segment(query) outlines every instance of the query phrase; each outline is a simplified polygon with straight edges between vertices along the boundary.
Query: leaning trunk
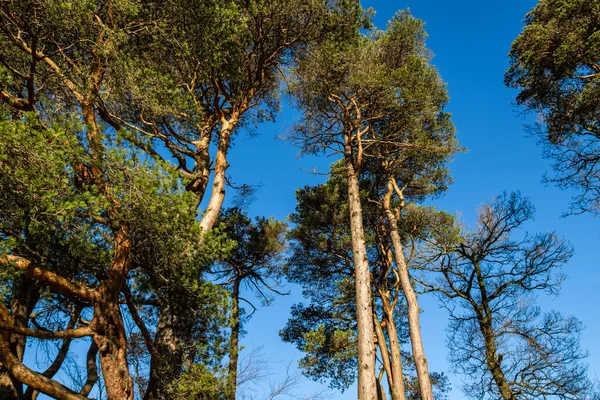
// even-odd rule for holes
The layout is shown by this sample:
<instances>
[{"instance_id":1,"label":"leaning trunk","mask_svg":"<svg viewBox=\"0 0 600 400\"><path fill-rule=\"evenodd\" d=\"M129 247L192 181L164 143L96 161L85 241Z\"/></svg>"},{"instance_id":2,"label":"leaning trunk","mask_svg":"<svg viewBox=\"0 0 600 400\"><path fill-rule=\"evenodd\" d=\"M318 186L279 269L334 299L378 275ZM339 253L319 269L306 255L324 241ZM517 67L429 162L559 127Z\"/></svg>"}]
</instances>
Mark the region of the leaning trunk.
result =
<instances>
[{"instance_id":1,"label":"leaning trunk","mask_svg":"<svg viewBox=\"0 0 600 400\"><path fill-rule=\"evenodd\" d=\"M387 342L380 322L378 316L374 313L374 322L376 338L376 343L381 355L381 361L383 365L386 376L391 390L393 386L393 376Z\"/></svg>"},{"instance_id":2,"label":"leaning trunk","mask_svg":"<svg viewBox=\"0 0 600 400\"><path fill-rule=\"evenodd\" d=\"M478 263L474 263L475 272L477 277L477 281L480 291L483 310L476 310L480 330L484 339L486 363L498 388L503 400L517 400L511 389L507 381L498 358L497 353L496 336L493 329L492 322L492 313L489 304L485 281L482 275L480 267Z\"/></svg>"},{"instance_id":3,"label":"leaning trunk","mask_svg":"<svg viewBox=\"0 0 600 400\"><path fill-rule=\"evenodd\" d=\"M486 362L489 369L501 395L503 400L516 400L516 399L506 379L500 363L497 357L497 349L495 341L495 337L492 329L486 321L480 321L481 331L484 337Z\"/></svg>"},{"instance_id":4,"label":"leaning trunk","mask_svg":"<svg viewBox=\"0 0 600 400\"><path fill-rule=\"evenodd\" d=\"M417 298L411 283L407 265L404 257L403 248L397 226L398 223L397 218L391 208L390 203L393 187L390 185L388 193L384 199L384 207L388 220L396 264L400 278L400 285L408 305L408 319L410 340L418 378L421 396L422 400L433 400L433 392L428 370L428 367L423 345L421 334L419 316L419 308Z\"/></svg>"},{"instance_id":5,"label":"leaning trunk","mask_svg":"<svg viewBox=\"0 0 600 400\"><path fill-rule=\"evenodd\" d=\"M352 241L355 269L356 295L356 305L358 336L358 400L376 400L378 387L375 377L375 352L373 335L374 331L370 271L366 251L358 177L358 171L355 171L351 146L347 139L344 152L347 177L347 183Z\"/></svg>"},{"instance_id":6,"label":"leaning trunk","mask_svg":"<svg viewBox=\"0 0 600 400\"><path fill-rule=\"evenodd\" d=\"M222 123L215 162L215 169L211 195L210 199L205 212L200 222L200 225L204 234L210 230L214 225L217 219L225 197L226 172L229 165L227 161L227 155L229 148L232 131L237 123L237 115L228 121L224 120ZM204 239L200 238L201 242Z\"/></svg>"}]
</instances>

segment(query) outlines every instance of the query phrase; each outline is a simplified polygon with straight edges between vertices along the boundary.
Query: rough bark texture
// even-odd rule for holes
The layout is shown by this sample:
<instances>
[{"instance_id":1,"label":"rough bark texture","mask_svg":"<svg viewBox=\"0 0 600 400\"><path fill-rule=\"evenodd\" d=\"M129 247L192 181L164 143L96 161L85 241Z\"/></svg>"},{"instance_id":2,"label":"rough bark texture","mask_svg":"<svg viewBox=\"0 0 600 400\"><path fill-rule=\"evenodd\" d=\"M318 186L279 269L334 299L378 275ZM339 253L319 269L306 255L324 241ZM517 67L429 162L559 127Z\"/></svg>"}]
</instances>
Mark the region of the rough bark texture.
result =
<instances>
[{"instance_id":1,"label":"rough bark texture","mask_svg":"<svg viewBox=\"0 0 600 400\"><path fill-rule=\"evenodd\" d=\"M428 370L427 360L425 354L421 334L419 315L419 308L417 298L411 283L407 265L404 257L403 248L400 235L397 228L398 222L397 217L391 208L390 203L393 188L391 184L387 195L384 199L384 207L389 224L389 229L393 247L396 264L400 278L400 282L401 288L407 302L408 310L408 319L410 340L417 373L422 400L433 400L433 392Z\"/></svg>"},{"instance_id":2,"label":"rough bark texture","mask_svg":"<svg viewBox=\"0 0 600 400\"><path fill-rule=\"evenodd\" d=\"M97 292L93 318L89 327L94 331L93 339L99 349L99 356L108 399L127 400L133 399L133 383L129 371L126 354L127 339L120 307L119 296L126 279L128 271L131 267L131 244L127 229L123 226L116 236L113 260L108 276L100 285Z\"/></svg>"},{"instance_id":3,"label":"rough bark texture","mask_svg":"<svg viewBox=\"0 0 600 400\"><path fill-rule=\"evenodd\" d=\"M181 337L182 329L183 324L179 315L175 312L167 301L161 308L155 336L154 345L158 354L152 356L151 365L150 377L144 400L157 400L167 398L167 388L169 384L179 377L182 368L184 355Z\"/></svg>"},{"instance_id":4,"label":"rough bark texture","mask_svg":"<svg viewBox=\"0 0 600 400\"><path fill-rule=\"evenodd\" d=\"M373 400L377 399L378 386L375 377L375 359L373 314L370 271L366 251L358 177L353 160L352 149L348 139L346 142L344 152L347 178L352 244L355 268L357 321L358 333L358 400Z\"/></svg>"}]
</instances>

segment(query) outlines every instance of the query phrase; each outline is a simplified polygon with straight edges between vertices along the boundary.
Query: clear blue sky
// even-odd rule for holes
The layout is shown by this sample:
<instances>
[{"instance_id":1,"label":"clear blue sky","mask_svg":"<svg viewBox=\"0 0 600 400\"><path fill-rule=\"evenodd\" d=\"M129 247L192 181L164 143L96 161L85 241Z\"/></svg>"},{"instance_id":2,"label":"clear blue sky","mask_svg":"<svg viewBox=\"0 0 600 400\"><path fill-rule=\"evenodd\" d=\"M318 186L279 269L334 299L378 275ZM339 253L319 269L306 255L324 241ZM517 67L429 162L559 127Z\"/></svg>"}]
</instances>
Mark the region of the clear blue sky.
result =
<instances>
[{"instance_id":1,"label":"clear blue sky","mask_svg":"<svg viewBox=\"0 0 600 400\"><path fill-rule=\"evenodd\" d=\"M447 211L459 213L465 223L473 223L476 207L504 190L519 190L533 201L537 209L535 221L526 227L531 232L554 231L564 236L575 246L576 254L565 270L568 277L558 298L540 299L539 303L545 310L556 309L566 314L574 314L587 325L581 345L590 351L590 375L594 378L600 374L600 352L595 347L600 331L596 308L600 301L600 293L597 289L600 276L595 248L600 236L599 220L588 216L561 218L561 214L566 211L571 194L551 186L544 186L541 181L543 173L551 170L549 161L542 158L534 139L526 136L523 126L525 121L514 104L515 92L503 86L503 75L508 65L507 55L511 43L520 31L524 14L536 4L534 0L508 0L501 2L421 0L394 1L372 0L363 3L376 9L375 24L382 29L397 10L409 7L414 15L424 20L429 34L428 46L435 54L434 63L447 83L451 101L446 109L452 113L460 141L469 151L458 156L451 166L455 182L445 196L435 201L435 205ZM276 134L284 134L294 119L293 110L285 109L275 124L261 125L258 138L238 138L232 153L230 173L237 182L262 185L250 210L252 214L271 216L283 219L295 209L294 191L301 186L323 182L325 177L312 175L301 170L316 167L324 173L333 159L297 158L298 150L289 144L275 139ZM242 342L247 349L263 346L263 354L271 360L274 373L290 360L298 360L301 356L293 346L280 341L277 331L285 325L291 304L301 300L300 289L289 285L292 295L277 299L274 306L259 309L246 327L248 333ZM421 296L424 343L431 370L448 372L445 326L448 322L446 312L440 309L435 297ZM459 387L462 377L449 374L454 389L449 397L453 400L464 399ZM356 399L355 389L351 388L343 394L333 393L333 399ZM319 386L308 382L298 388L297 392L308 394Z\"/></svg>"}]
</instances>

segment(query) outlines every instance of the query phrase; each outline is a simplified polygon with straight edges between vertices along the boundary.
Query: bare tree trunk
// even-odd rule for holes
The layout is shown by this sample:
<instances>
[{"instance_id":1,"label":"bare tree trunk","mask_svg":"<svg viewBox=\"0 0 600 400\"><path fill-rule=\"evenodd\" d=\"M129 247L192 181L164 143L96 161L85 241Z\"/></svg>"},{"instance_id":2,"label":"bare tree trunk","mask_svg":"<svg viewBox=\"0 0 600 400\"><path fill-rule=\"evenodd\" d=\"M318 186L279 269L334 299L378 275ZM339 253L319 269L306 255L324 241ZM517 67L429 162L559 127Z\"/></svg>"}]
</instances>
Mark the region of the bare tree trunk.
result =
<instances>
[{"instance_id":1,"label":"bare tree trunk","mask_svg":"<svg viewBox=\"0 0 600 400\"><path fill-rule=\"evenodd\" d=\"M390 203L393 191L393 187L391 181L388 187L388 192L385 197L383 203L388 220L396 264L400 278L400 285L408 305L408 315L409 333L411 341L411 345L419 382L420 391L422 400L433 400L433 394L432 387L429 375L427 361L424 350L421 333L419 317L419 308L417 298L411 283L407 265L404 257L403 248L400 235L398 231L398 219L394 212L391 208Z\"/></svg>"},{"instance_id":2,"label":"bare tree trunk","mask_svg":"<svg viewBox=\"0 0 600 400\"><path fill-rule=\"evenodd\" d=\"M486 362L503 400L517 400L511 389L506 379L497 356L497 347L495 341L495 336L491 326L491 322L480 320L480 328L484 338Z\"/></svg>"},{"instance_id":3,"label":"bare tree trunk","mask_svg":"<svg viewBox=\"0 0 600 400\"><path fill-rule=\"evenodd\" d=\"M355 268L356 294L356 304L358 335L358 400L376 400L378 388L375 377L375 362L374 331L372 301L371 281L370 272L366 251L366 245L364 235L362 208L360 198L360 192L358 178L358 173L355 169L351 145L347 139L344 151L347 179L347 184L350 214L350 221L352 237L352 245Z\"/></svg>"},{"instance_id":4,"label":"bare tree trunk","mask_svg":"<svg viewBox=\"0 0 600 400\"><path fill-rule=\"evenodd\" d=\"M492 312L489 306L488 296L485 281L482 275L479 263L475 262L473 264L481 297L482 309L476 310L477 314L478 323L484 339L486 363L489 369L501 395L503 400L517 400L511 389L507 381L498 358L497 351L496 338L493 330L492 321Z\"/></svg>"},{"instance_id":5,"label":"bare tree trunk","mask_svg":"<svg viewBox=\"0 0 600 400\"><path fill-rule=\"evenodd\" d=\"M87 397L95 385L99 378L98 374L96 358L99 350L96 344L92 341L89 348L86 356L86 360L87 378L85 383L80 391L80 394Z\"/></svg>"},{"instance_id":6,"label":"bare tree trunk","mask_svg":"<svg viewBox=\"0 0 600 400\"><path fill-rule=\"evenodd\" d=\"M381 377L376 377L377 393L377 399L380 400L387 400L386 396L385 391L382 384L381 383Z\"/></svg>"},{"instance_id":7,"label":"bare tree trunk","mask_svg":"<svg viewBox=\"0 0 600 400\"><path fill-rule=\"evenodd\" d=\"M228 378L228 387L227 400L236 400L237 384L237 374L239 351L240 314L239 307L239 294L240 282L239 278L235 278L232 294L233 308L232 312L233 316L233 322L229 347L229 363L227 380Z\"/></svg>"}]
</instances>

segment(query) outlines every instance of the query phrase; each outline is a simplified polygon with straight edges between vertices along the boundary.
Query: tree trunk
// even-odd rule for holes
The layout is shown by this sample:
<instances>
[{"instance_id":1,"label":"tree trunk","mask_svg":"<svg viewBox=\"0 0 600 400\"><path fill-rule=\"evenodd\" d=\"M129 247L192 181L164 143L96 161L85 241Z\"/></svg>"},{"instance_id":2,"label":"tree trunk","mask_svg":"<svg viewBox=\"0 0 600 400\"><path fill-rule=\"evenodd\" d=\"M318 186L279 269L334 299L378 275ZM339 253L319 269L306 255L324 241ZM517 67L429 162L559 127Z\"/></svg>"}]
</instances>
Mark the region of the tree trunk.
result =
<instances>
[{"instance_id":1,"label":"tree trunk","mask_svg":"<svg viewBox=\"0 0 600 400\"><path fill-rule=\"evenodd\" d=\"M490 322L479 320L480 328L484 338L485 348L486 362L503 400L516 400L516 399L506 379L497 356L497 349L495 341L495 336Z\"/></svg>"},{"instance_id":2,"label":"tree trunk","mask_svg":"<svg viewBox=\"0 0 600 400\"><path fill-rule=\"evenodd\" d=\"M358 178L358 171L355 171L351 145L346 139L344 152L347 177L347 184L350 214L350 221L352 237L352 245L355 268L356 294L356 304L358 335L358 400L376 400L378 387L375 377L375 365L374 330L370 273L366 250L366 245L364 235L362 208L360 198L360 192Z\"/></svg>"},{"instance_id":3,"label":"tree trunk","mask_svg":"<svg viewBox=\"0 0 600 400\"><path fill-rule=\"evenodd\" d=\"M226 171L229 166L227 159L227 155L229 148L232 131L237 121L237 115L232 117L229 121L223 120L219 138L218 147L215 162L215 170L211 196L206 210L202 218L200 223L203 235L213 227L220 211L225 197Z\"/></svg>"},{"instance_id":4,"label":"tree trunk","mask_svg":"<svg viewBox=\"0 0 600 400\"><path fill-rule=\"evenodd\" d=\"M168 398L167 387L180 376L182 369L184 355L182 337L186 333L182 333L180 317L172 308L167 298L165 306L161 307L154 343L159 355L153 355L151 359L151 366L150 377L144 400L156 400Z\"/></svg>"},{"instance_id":5,"label":"tree trunk","mask_svg":"<svg viewBox=\"0 0 600 400\"><path fill-rule=\"evenodd\" d=\"M394 376L391 365L389 352L388 351L388 345L384 334L383 329L377 315L374 313L374 322L375 330L377 341L376 343L380 351L381 358L390 388L392 392Z\"/></svg>"},{"instance_id":6,"label":"tree trunk","mask_svg":"<svg viewBox=\"0 0 600 400\"><path fill-rule=\"evenodd\" d=\"M210 131L206 132L203 131L199 140L192 142L196 147L196 152L194 158L194 168L195 172L193 177L186 187L186 190L194 193L197 197L197 203L199 206L203 199L207 189L210 177L211 161L209 151L211 132Z\"/></svg>"},{"instance_id":7,"label":"tree trunk","mask_svg":"<svg viewBox=\"0 0 600 400\"><path fill-rule=\"evenodd\" d=\"M228 381L228 387L227 400L236 400L238 358L239 356L239 341L240 323L239 300L239 294L240 282L239 278L235 278L232 294L233 308L232 312L233 316L233 321L229 346L230 355L229 356Z\"/></svg>"},{"instance_id":8,"label":"tree trunk","mask_svg":"<svg viewBox=\"0 0 600 400\"><path fill-rule=\"evenodd\" d=\"M127 339L120 307L119 296L131 265L131 242L126 227L121 227L115 239L113 262L107 278L102 281L98 289L94 311L94 316L89 326L94 332L93 339L99 349L99 356L107 394L109 400L133 400L133 382L129 372L126 354L127 344Z\"/></svg>"},{"instance_id":9,"label":"tree trunk","mask_svg":"<svg viewBox=\"0 0 600 400\"><path fill-rule=\"evenodd\" d=\"M511 389L506 379L497 355L496 337L493 330L492 321L492 312L489 306L489 303L486 286L478 261L473 264L477 278L478 285L481 296L481 301L483 310L476 310L478 322L484 339L485 349L486 363L499 390L500 394L504 400L517 400Z\"/></svg>"},{"instance_id":10,"label":"tree trunk","mask_svg":"<svg viewBox=\"0 0 600 400\"><path fill-rule=\"evenodd\" d=\"M384 199L384 208L388 220L396 264L400 278L400 284L408 306L408 315L409 333L411 341L411 345L419 382L420 391L422 400L433 400L433 392L428 370L427 360L425 354L421 334L419 318L419 308L417 298L411 283L407 265L404 257L403 248L397 226L397 217L391 209L390 202L393 191L392 184L390 183L387 194Z\"/></svg>"},{"instance_id":11,"label":"tree trunk","mask_svg":"<svg viewBox=\"0 0 600 400\"><path fill-rule=\"evenodd\" d=\"M386 312L386 328L388 333L391 358L391 367L393 375L393 382L391 390L392 400L405 400L406 398L402 363L402 359L400 347L398 340L397 332L392 312Z\"/></svg>"}]
</instances>

